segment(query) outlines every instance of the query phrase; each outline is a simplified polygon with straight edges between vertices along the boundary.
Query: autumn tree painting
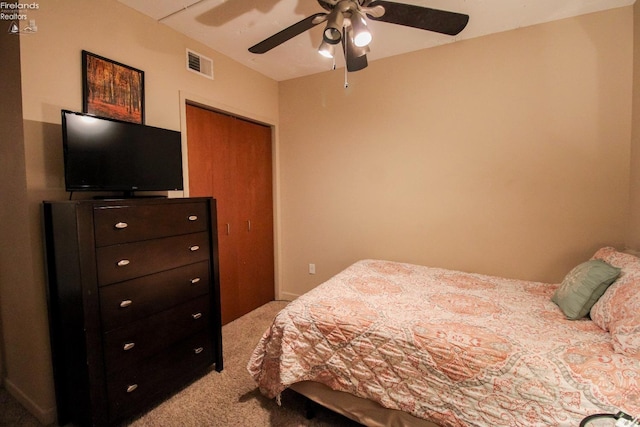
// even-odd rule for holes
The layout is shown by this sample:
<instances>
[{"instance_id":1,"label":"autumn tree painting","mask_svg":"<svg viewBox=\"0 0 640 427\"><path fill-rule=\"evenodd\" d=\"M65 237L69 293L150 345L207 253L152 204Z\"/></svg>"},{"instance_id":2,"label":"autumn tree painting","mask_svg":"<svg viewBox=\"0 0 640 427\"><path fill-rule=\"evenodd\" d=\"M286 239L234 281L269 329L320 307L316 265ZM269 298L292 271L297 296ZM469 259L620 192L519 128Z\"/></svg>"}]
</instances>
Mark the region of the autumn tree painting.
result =
<instances>
[{"instance_id":1,"label":"autumn tree painting","mask_svg":"<svg viewBox=\"0 0 640 427\"><path fill-rule=\"evenodd\" d=\"M144 123L144 72L125 65L96 55L89 52L83 51L83 71L84 83L83 88L84 112L100 116L138 123Z\"/></svg>"}]
</instances>

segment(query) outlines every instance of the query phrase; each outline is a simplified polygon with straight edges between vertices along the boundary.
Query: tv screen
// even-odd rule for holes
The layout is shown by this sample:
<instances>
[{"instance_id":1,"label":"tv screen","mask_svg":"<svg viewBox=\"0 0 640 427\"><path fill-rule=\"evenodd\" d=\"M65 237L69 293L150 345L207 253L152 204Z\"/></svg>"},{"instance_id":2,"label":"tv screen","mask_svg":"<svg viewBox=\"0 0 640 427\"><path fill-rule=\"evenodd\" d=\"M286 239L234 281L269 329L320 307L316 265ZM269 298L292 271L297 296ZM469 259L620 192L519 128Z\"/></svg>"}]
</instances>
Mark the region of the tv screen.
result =
<instances>
[{"instance_id":1,"label":"tv screen","mask_svg":"<svg viewBox=\"0 0 640 427\"><path fill-rule=\"evenodd\" d=\"M181 132L99 117L87 114L62 110L62 122L64 157L65 183L66 191L114 191L130 194L135 191L162 191L183 189L183 179L181 145Z\"/></svg>"}]
</instances>

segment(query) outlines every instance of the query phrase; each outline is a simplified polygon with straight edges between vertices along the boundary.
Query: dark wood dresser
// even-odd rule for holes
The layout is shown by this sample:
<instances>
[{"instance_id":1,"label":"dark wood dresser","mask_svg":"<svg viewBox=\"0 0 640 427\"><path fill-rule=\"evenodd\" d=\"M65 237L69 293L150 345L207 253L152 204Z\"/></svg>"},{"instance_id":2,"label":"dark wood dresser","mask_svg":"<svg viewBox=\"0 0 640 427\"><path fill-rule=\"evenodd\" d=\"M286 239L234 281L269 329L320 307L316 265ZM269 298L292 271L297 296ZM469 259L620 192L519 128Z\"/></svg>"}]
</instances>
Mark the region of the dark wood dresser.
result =
<instances>
[{"instance_id":1,"label":"dark wood dresser","mask_svg":"<svg viewBox=\"0 0 640 427\"><path fill-rule=\"evenodd\" d=\"M92 200L43 203L43 210L48 280L48 301L53 363L59 425L70 423L81 425L112 425L141 413L212 368L218 371L223 369L216 215L216 200L204 197L175 199L153 198L100 201Z\"/></svg>"}]
</instances>

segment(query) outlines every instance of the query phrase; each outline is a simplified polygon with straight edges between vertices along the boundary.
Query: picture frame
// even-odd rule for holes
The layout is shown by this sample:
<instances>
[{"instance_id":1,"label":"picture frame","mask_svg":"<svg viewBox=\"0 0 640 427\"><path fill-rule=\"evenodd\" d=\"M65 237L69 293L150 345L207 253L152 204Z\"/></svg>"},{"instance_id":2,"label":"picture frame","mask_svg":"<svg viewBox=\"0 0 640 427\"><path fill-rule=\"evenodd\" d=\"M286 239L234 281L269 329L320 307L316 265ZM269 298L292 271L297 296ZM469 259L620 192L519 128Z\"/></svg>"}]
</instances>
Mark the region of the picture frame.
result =
<instances>
[{"instance_id":1,"label":"picture frame","mask_svg":"<svg viewBox=\"0 0 640 427\"><path fill-rule=\"evenodd\" d=\"M126 65L84 50L82 50L82 70L83 86L82 90L83 102L83 112L103 117L136 123L144 124L144 71Z\"/></svg>"}]
</instances>

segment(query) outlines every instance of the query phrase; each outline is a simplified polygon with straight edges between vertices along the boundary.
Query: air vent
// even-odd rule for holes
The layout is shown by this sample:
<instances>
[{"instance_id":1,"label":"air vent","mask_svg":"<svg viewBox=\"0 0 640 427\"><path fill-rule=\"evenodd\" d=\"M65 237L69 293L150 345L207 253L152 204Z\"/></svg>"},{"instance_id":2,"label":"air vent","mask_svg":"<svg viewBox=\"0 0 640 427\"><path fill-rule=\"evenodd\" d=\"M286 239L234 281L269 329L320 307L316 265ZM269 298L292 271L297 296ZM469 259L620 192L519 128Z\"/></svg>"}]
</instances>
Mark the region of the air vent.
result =
<instances>
[{"instance_id":1,"label":"air vent","mask_svg":"<svg viewBox=\"0 0 640 427\"><path fill-rule=\"evenodd\" d=\"M186 63L187 69L198 74L213 80L213 61L209 58L191 50L187 48Z\"/></svg>"}]
</instances>

